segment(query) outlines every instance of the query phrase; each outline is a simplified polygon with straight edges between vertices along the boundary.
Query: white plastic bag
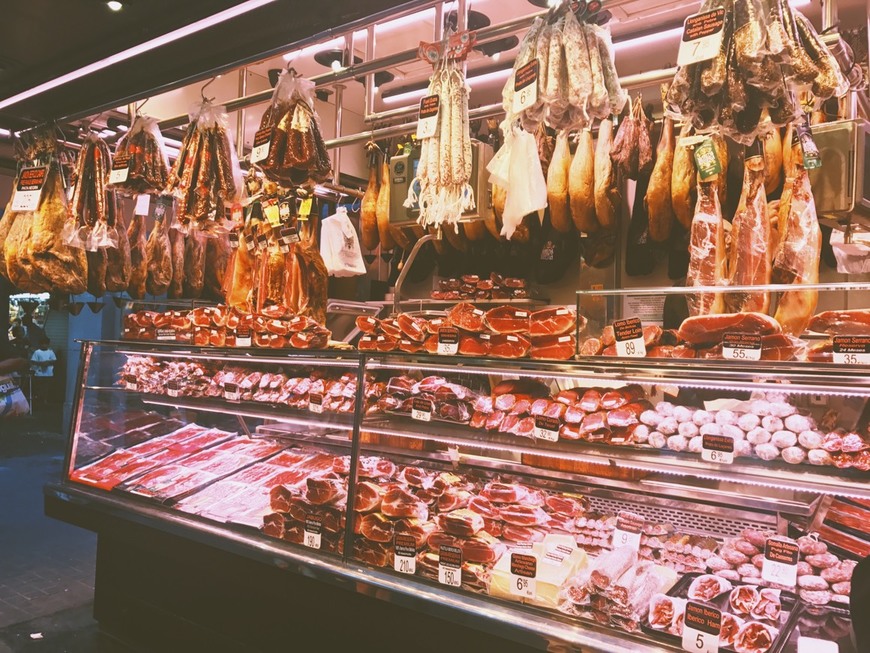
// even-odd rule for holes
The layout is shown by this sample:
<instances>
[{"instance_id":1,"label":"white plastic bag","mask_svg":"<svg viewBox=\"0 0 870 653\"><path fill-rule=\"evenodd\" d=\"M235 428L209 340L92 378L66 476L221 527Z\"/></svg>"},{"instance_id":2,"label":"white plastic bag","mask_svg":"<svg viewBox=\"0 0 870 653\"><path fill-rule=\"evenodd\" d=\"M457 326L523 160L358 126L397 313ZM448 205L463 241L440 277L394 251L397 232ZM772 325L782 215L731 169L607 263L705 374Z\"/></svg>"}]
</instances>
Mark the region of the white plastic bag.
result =
<instances>
[{"instance_id":1,"label":"white plastic bag","mask_svg":"<svg viewBox=\"0 0 870 653\"><path fill-rule=\"evenodd\" d=\"M10 376L4 375L0 375L0 418L18 416L28 414L30 409L29 404L24 394L14 379Z\"/></svg>"},{"instance_id":2,"label":"white plastic bag","mask_svg":"<svg viewBox=\"0 0 870 653\"><path fill-rule=\"evenodd\" d=\"M327 218L322 222L320 243L321 255L330 276L341 277L357 276L365 274L366 270L356 230L348 217L346 208L340 206L335 214Z\"/></svg>"},{"instance_id":3,"label":"white plastic bag","mask_svg":"<svg viewBox=\"0 0 870 653\"><path fill-rule=\"evenodd\" d=\"M522 130L515 130L510 155L510 172L504 211L502 218L503 226L501 234L509 240L526 215L545 209L547 205L547 196L546 183L538 154L537 145L534 135Z\"/></svg>"}]
</instances>

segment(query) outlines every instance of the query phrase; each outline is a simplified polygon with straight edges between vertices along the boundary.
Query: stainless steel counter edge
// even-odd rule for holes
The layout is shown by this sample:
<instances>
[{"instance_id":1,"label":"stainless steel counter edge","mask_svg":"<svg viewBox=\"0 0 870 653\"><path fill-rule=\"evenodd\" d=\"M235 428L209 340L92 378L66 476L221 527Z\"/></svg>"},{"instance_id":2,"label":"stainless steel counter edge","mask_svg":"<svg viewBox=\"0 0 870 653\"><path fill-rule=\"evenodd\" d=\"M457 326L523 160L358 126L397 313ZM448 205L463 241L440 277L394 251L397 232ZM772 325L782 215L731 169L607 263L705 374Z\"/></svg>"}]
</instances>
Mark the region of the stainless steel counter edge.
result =
<instances>
[{"instance_id":1,"label":"stainless steel counter edge","mask_svg":"<svg viewBox=\"0 0 870 653\"><path fill-rule=\"evenodd\" d=\"M583 653L671 653L681 650L646 638L615 631L611 634L590 624L586 627L561 621L558 614L549 619L546 612L517 608L488 599L442 590L434 586L360 566L352 562L314 554L258 539L157 506L145 505L65 483L45 485L44 496L72 505L93 509L107 516L151 527L267 563L282 569L334 584L360 593L489 632L504 632L493 629L508 626L542 639L540 643L559 642L582 648ZM480 619L488 620L489 624L481 624Z\"/></svg>"}]
</instances>

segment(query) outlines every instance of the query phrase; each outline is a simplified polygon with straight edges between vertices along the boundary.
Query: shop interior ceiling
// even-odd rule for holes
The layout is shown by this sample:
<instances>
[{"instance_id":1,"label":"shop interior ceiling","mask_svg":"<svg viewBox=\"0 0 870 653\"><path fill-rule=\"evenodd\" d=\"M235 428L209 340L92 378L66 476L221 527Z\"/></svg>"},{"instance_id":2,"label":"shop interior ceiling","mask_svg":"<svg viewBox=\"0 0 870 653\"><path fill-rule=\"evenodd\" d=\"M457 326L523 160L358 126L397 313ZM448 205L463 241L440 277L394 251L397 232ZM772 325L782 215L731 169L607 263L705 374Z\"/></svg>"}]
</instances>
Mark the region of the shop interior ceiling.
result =
<instances>
[{"instance_id":1,"label":"shop interior ceiling","mask_svg":"<svg viewBox=\"0 0 870 653\"><path fill-rule=\"evenodd\" d=\"M204 76L220 69L223 73L207 89L219 104L239 97L241 69L232 63L251 60L244 70L244 95L270 89L269 72L291 66L305 76L324 75L330 68L314 59L318 53L346 48L345 37L326 38L303 48L256 61L257 52L281 51L282 46L404 3L387 0L362 0L306 3L277 0L248 14L22 102L0 111L0 127L10 120L43 120L78 114L122 100L152 96L144 112L161 120L184 114L199 98ZM119 50L235 3L191 0L182 3L157 0L128 2L116 18L99 2L56 3L48 0L17 3L0 28L0 64L8 64L0 73L0 99L62 71L56 61L84 41L102 43L81 55L78 63ZM616 46L617 69L622 77L675 66L682 19L698 10L698 0L614 0L603 4L614 15L610 24ZM375 28L375 58L416 48L420 41L433 41L437 12L431 7L398 19L383 18ZM517 50L517 45L503 51L474 51L467 62L472 107L497 103ZM431 68L421 60L390 67L391 80L378 86L373 108L376 113L413 105L422 97ZM495 25L542 11L528 0L468 0L468 7L484 25ZM364 121L365 93L362 79L343 82L343 135L371 128ZM867 20L866 0L839 0L836 8L841 25L858 26ZM318 109L325 121L325 137L334 137L334 87L325 86ZM244 140L249 148L264 108L262 104L245 111ZM822 8L818 0L790 0L820 27ZM365 60L368 35L364 28L353 35L354 61ZM65 24L58 11L71 13L62 33L52 34L53 27L35 23L37 12L53 15L50 26ZM45 40L53 45L28 56L25 44ZM657 84L640 90L650 102L660 102ZM125 118L126 104L102 115L103 126L111 116ZM444 15L455 9L456 2L444 4ZM86 9L80 15L68 8L73 6ZM84 33L69 27L83 23ZM26 22L16 29L16 15ZM111 34L101 42L96 34ZM98 16L92 25L85 18ZM154 94L153 89L172 89ZM526 27L516 33L521 39Z\"/></svg>"}]
</instances>

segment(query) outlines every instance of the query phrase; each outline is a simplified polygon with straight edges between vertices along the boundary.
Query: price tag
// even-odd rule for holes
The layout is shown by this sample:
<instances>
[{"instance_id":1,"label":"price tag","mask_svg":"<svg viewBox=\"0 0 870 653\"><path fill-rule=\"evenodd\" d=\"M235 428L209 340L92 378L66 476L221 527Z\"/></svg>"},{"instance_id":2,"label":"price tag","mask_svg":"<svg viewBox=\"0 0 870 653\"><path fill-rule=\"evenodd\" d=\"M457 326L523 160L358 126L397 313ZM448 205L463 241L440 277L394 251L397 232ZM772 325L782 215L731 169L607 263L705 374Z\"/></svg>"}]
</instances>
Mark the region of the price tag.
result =
<instances>
[{"instance_id":1,"label":"price tag","mask_svg":"<svg viewBox=\"0 0 870 653\"><path fill-rule=\"evenodd\" d=\"M798 544L775 539L768 539L765 545L763 564L761 574L763 580L775 584L790 587L795 587L797 580L797 568L799 557Z\"/></svg>"},{"instance_id":2,"label":"price tag","mask_svg":"<svg viewBox=\"0 0 870 653\"><path fill-rule=\"evenodd\" d=\"M639 550L641 537L644 521L641 516L623 511L617 515L616 527L613 534L612 543L612 548L616 548L628 546L637 551Z\"/></svg>"},{"instance_id":3,"label":"price tag","mask_svg":"<svg viewBox=\"0 0 870 653\"><path fill-rule=\"evenodd\" d=\"M725 464L732 464L734 459L734 440L732 436L714 435L704 435L702 438L702 460L710 462Z\"/></svg>"},{"instance_id":4,"label":"price tag","mask_svg":"<svg viewBox=\"0 0 870 653\"><path fill-rule=\"evenodd\" d=\"M300 242L300 237L297 228L293 227L282 227L280 231L280 236L282 241L288 244L294 244Z\"/></svg>"},{"instance_id":5,"label":"price tag","mask_svg":"<svg viewBox=\"0 0 870 653\"><path fill-rule=\"evenodd\" d=\"M396 534L394 540L394 570L400 573L413 575L416 571L416 541L413 536L405 534Z\"/></svg>"},{"instance_id":6,"label":"price tag","mask_svg":"<svg viewBox=\"0 0 870 653\"><path fill-rule=\"evenodd\" d=\"M167 382L166 386L167 394L170 397L177 398L180 393L180 385L178 381L173 380Z\"/></svg>"},{"instance_id":7,"label":"price tag","mask_svg":"<svg viewBox=\"0 0 870 653\"><path fill-rule=\"evenodd\" d=\"M18 178L11 207L11 211L21 212L30 211L36 211L39 205L41 194L47 178L48 166L40 166L36 167L23 168Z\"/></svg>"},{"instance_id":8,"label":"price tag","mask_svg":"<svg viewBox=\"0 0 870 653\"><path fill-rule=\"evenodd\" d=\"M833 339L833 359L835 363L850 365L865 365L870 364L870 336L835 336Z\"/></svg>"},{"instance_id":9,"label":"price tag","mask_svg":"<svg viewBox=\"0 0 870 653\"><path fill-rule=\"evenodd\" d=\"M245 242L246 248L248 252L253 253L256 249L257 245L255 237L249 236L245 236L244 240Z\"/></svg>"},{"instance_id":10,"label":"price tag","mask_svg":"<svg viewBox=\"0 0 870 653\"><path fill-rule=\"evenodd\" d=\"M313 202L312 198L307 198L301 201L299 212L300 219L307 219L307 217L311 215Z\"/></svg>"},{"instance_id":11,"label":"price tag","mask_svg":"<svg viewBox=\"0 0 870 653\"><path fill-rule=\"evenodd\" d=\"M560 420L556 418L539 415L535 417L535 425L533 433L535 439L546 441L555 442L559 440Z\"/></svg>"},{"instance_id":12,"label":"price tag","mask_svg":"<svg viewBox=\"0 0 870 653\"><path fill-rule=\"evenodd\" d=\"M321 517L317 515L306 515L304 529L304 535L303 544L307 547L317 549L321 548L321 537L322 524Z\"/></svg>"},{"instance_id":13,"label":"price tag","mask_svg":"<svg viewBox=\"0 0 870 653\"><path fill-rule=\"evenodd\" d=\"M695 148L693 154L696 166L701 180L704 180L722 173L722 166L715 149L712 139L706 138L699 146Z\"/></svg>"},{"instance_id":14,"label":"price tag","mask_svg":"<svg viewBox=\"0 0 870 653\"><path fill-rule=\"evenodd\" d=\"M236 347L252 347L252 335L250 329L239 328L241 329L236 329L235 336L236 334Z\"/></svg>"},{"instance_id":15,"label":"price tag","mask_svg":"<svg viewBox=\"0 0 870 653\"><path fill-rule=\"evenodd\" d=\"M129 155L119 155L114 158L108 181L109 184L120 184L128 180L130 159Z\"/></svg>"},{"instance_id":16,"label":"price tag","mask_svg":"<svg viewBox=\"0 0 870 653\"><path fill-rule=\"evenodd\" d=\"M724 33L725 9L721 8L688 16L684 22L683 33L678 53L677 64L683 66L710 60L717 56L721 51Z\"/></svg>"},{"instance_id":17,"label":"price tag","mask_svg":"<svg viewBox=\"0 0 870 653\"><path fill-rule=\"evenodd\" d=\"M256 245L258 250L262 251L266 249L268 244L268 236L265 234L259 234L256 239Z\"/></svg>"},{"instance_id":18,"label":"price tag","mask_svg":"<svg viewBox=\"0 0 870 653\"><path fill-rule=\"evenodd\" d=\"M309 394L309 411L313 413L320 414L323 412L323 396L320 394Z\"/></svg>"},{"instance_id":19,"label":"price tag","mask_svg":"<svg viewBox=\"0 0 870 653\"><path fill-rule=\"evenodd\" d=\"M795 137L799 139L801 147L804 168L808 170L818 168L822 166L820 151L813 138L810 125L806 113L801 121L796 122Z\"/></svg>"},{"instance_id":20,"label":"price tag","mask_svg":"<svg viewBox=\"0 0 870 653\"><path fill-rule=\"evenodd\" d=\"M761 360L762 346L762 338L760 334L740 333L728 333L723 336L722 345L723 358L728 360L749 361L757 361Z\"/></svg>"},{"instance_id":21,"label":"price tag","mask_svg":"<svg viewBox=\"0 0 870 653\"><path fill-rule=\"evenodd\" d=\"M418 117L418 122L416 135L418 139L425 139L433 137L436 134L438 125L438 117L440 106L440 99L438 95L431 95L423 98L420 103L420 107Z\"/></svg>"},{"instance_id":22,"label":"price tag","mask_svg":"<svg viewBox=\"0 0 870 653\"><path fill-rule=\"evenodd\" d=\"M138 385L136 381L130 381L126 382L126 388L128 391L137 392L138 390Z\"/></svg>"},{"instance_id":23,"label":"price tag","mask_svg":"<svg viewBox=\"0 0 870 653\"><path fill-rule=\"evenodd\" d=\"M147 194L141 194L137 196L135 207L134 210L134 215L141 216L148 216L150 208L151 196Z\"/></svg>"},{"instance_id":24,"label":"price tag","mask_svg":"<svg viewBox=\"0 0 870 653\"><path fill-rule=\"evenodd\" d=\"M797 642L797 653L839 653L839 645L835 642L815 638L800 636Z\"/></svg>"},{"instance_id":25,"label":"price tag","mask_svg":"<svg viewBox=\"0 0 870 653\"><path fill-rule=\"evenodd\" d=\"M532 106L537 102L538 96L538 81L540 64L538 58L517 69L514 78L514 94L512 106L513 113L519 113Z\"/></svg>"},{"instance_id":26,"label":"price tag","mask_svg":"<svg viewBox=\"0 0 870 653\"><path fill-rule=\"evenodd\" d=\"M438 342L437 353L440 355L455 355L458 353L459 341L459 334L458 330L452 327L441 327L438 331Z\"/></svg>"},{"instance_id":27,"label":"price tag","mask_svg":"<svg viewBox=\"0 0 870 653\"><path fill-rule=\"evenodd\" d=\"M683 650L695 653L718 653L722 619L721 611L713 607L690 601L686 604L682 641Z\"/></svg>"},{"instance_id":28,"label":"price tag","mask_svg":"<svg viewBox=\"0 0 870 653\"><path fill-rule=\"evenodd\" d=\"M268 127L257 131L254 136L253 147L251 153L251 162L254 163L264 160L268 157L272 136L272 128Z\"/></svg>"},{"instance_id":29,"label":"price tag","mask_svg":"<svg viewBox=\"0 0 870 653\"><path fill-rule=\"evenodd\" d=\"M412 408L411 415L413 419L427 422L431 421L433 407L431 401L422 397L415 397L412 401Z\"/></svg>"},{"instance_id":30,"label":"price tag","mask_svg":"<svg viewBox=\"0 0 870 653\"><path fill-rule=\"evenodd\" d=\"M232 402L240 402L240 390L238 384L234 383L226 382L223 387L223 395L225 400Z\"/></svg>"},{"instance_id":31,"label":"price tag","mask_svg":"<svg viewBox=\"0 0 870 653\"><path fill-rule=\"evenodd\" d=\"M646 349L643 336L643 328L640 318L634 317L616 321L612 325L615 333L617 355L623 357L646 357Z\"/></svg>"},{"instance_id":32,"label":"price tag","mask_svg":"<svg viewBox=\"0 0 870 653\"><path fill-rule=\"evenodd\" d=\"M511 573L510 584L510 590L513 595L531 599L535 597L536 593L537 559L534 555L521 553L511 553L510 568Z\"/></svg>"},{"instance_id":33,"label":"price tag","mask_svg":"<svg viewBox=\"0 0 870 653\"><path fill-rule=\"evenodd\" d=\"M174 329L170 328L158 328L156 331L156 340L161 341L176 341L176 333Z\"/></svg>"},{"instance_id":34,"label":"price tag","mask_svg":"<svg viewBox=\"0 0 870 653\"><path fill-rule=\"evenodd\" d=\"M439 549L439 583L454 587L461 587L461 582L462 552L458 547L448 546L441 546Z\"/></svg>"},{"instance_id":35,"label":"price tag","mask_svg":"<svg viewBox=\"0 0 870 653\"><path fill-rule=\"evenodd\" d=\"M238 249L240 244L240 238L239 233L235 231L231 231L228 235L229 244L232 249Z\"/></svg>"}]
</instances>

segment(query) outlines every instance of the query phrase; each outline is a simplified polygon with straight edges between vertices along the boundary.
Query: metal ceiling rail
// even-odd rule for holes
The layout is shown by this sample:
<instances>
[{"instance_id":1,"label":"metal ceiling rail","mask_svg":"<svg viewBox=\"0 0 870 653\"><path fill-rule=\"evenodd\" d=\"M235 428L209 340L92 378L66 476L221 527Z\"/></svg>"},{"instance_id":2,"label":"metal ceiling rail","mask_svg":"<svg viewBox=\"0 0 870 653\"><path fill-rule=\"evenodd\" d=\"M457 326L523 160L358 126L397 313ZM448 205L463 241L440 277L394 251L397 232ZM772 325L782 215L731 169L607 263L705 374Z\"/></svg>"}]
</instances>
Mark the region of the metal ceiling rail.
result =
<instances>
[{"instance_id":1,"label":"metal ceiling rail","mask_svg":"<svg viewBox=\"0 0 870 653\"><path fill-rule=\"evenodd\" d=\"M414 48L347 67L337 72L328 72L309 78L318 87L324 87L378 72L414 61L418 58L418 49ZM548 12L536 12L493 26L477 30L476 44L483 44L495 41L528 27L536 17L543 16ZM274 89L269 89L223 103L228 113L270 100ZM158 125L161 130L182 126L189 122L189 116L185 114L159 121ZM343 30L337 30L317 38L316 42L342 37L362 29L359 25ZM442 3L440 2L423 2L414 8L414 13ZM391 112L384 112L383 116L376 115L377 120L387 118ZM391 21L401 16L390 16ZM397 113L400 118L405 114Z\"/></svg>"}]
</instances>

